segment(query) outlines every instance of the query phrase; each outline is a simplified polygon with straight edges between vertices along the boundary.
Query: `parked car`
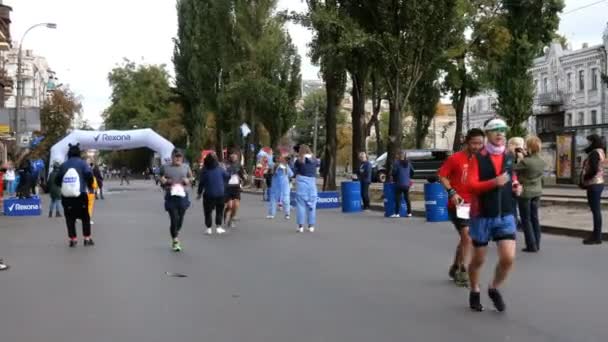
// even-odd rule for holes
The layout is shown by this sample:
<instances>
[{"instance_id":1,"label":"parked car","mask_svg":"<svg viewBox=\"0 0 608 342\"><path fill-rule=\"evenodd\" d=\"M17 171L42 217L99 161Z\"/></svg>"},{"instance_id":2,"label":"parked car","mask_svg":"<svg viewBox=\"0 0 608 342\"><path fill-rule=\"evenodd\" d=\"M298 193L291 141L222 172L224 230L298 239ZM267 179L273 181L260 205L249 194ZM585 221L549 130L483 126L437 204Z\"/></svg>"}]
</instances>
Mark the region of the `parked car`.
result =
<instances>
[{"instance_id":1,"label":"parked car","mask_svg":"<svg viewBox=\"0 0 608 342\"><path fill-rule=\"evenodd\" d=\"M436 176L439 169L443 163L453 152L449 150L433 149L425 149L423 150L405 150L408 159L412 164L415 170L414 179L425 179ZM388 155L384 153L372 162L372 180L375 182L383 183L387 181L388 177L386 169L386 162Z\"/></svg>"}]
</instances>

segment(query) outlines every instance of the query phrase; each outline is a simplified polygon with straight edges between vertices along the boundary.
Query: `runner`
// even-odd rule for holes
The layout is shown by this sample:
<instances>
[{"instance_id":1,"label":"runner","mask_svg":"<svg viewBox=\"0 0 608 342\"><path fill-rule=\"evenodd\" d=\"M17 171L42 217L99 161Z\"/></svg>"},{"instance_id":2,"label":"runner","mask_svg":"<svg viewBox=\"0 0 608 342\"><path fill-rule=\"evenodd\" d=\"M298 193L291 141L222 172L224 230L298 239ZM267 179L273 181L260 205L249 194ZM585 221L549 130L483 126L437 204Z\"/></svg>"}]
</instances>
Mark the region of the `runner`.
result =
<instances>
[{"instance_id":1,"label":"runner","mask_svg":"<svg viewBox=\"0 0 608 342\"><path fill-rule=\"evenodd\" d=\"M473 311L484 311L480 298L480 271L486 259L487 247L490 240L496 241L498 248L498 262L493 279L489 286L488 293L496 309L500 312L504 311L506 307L499 289L506 279L513 266L515 255L516 241L516 225L513 208L513 196L521 193L522 188L517 182L512 171L513 165L513 158L506 153L506 139L507 125L502 119L492 119L487 122L484 127L487 137L485 148L470 160L467 180L467 184L472 194L470 236L474 247L473 256L469 267L470 287L469 305Z\"/></svg>"},{"instance_id":2,"label":"runner","mask_svg":"<svg viewBox=\"0 0 608 342\"><path fill-rule=\"evenodd\" d=\"M225 196L225 184L229 178L228 173L219 165L215 153L209 153L204 160L204 166L200 173L198 189L198 200L203 199L203 205L206 230L206 234L210 235L214 233L211 228L213 223L212 215L215 209L215 221L217 234L223 234L227 231L222 227L222 221L224 212Z\"/></svg>"},{"instance_id":3,"label":"runner","mask_svg":"<svg viewBox=\"0 0 608 342\"><path fill-rule=\"evenodd\" d=\"M88 189L89 191L87 195L88 197L88 209L89 215L91 220L90 221L91 225L94 225L93 216L95 202L96 198L96 194L98 187L97 181L95 175L93 178L93 182L92 186ZM93 174L94 176L94 171Z\"/></svg>"},{"instance_id":4,"label":"runner","mask_svg":"<svg viewBox=\"0 0 608 342\"><path fill-rule=\"evenodd\" d=\"M230 156L230 160L228 164L227 170L229 177L228 183L226 187L226 208L224 212L224 220L229 228L235 228L235 219L240 207L241 194L242 184L244 183L246 176L244 170L240 162L240 153L234 152Z\"/></svg>"},{"instance_id":5,"label":"runner","mask_svg":"<svg viewBox=\"0 0 608 342\"><path fill-rule=\"evenodd\" d=\"M93 174L96 180L97 186L97 190L95 193L95 199L99 199L104 200L103 189L103 182L104 178L99 166L92 163L91 162L91 166L93 173Z\"/></svg>"},{"instance_id":6,"label":"runner","mask_svg":"<svg viewBox=\"0 0 608 342\"><path fill-rule=\"evenodd\" d=\"M191 182L192 178L192 174L189 166L184 163L184 159L183 152L175 148L172 153L172 160L171 164L162 166L160 172L160 182L165 190L165 201L164 206L170 217L170 233L172 240L172 251L179 252L183 249L178 238L186 211L190 207L190 202L186 188Z\"/></svg>"},{"instance_id":7,"label":"runner","mask_svg":"<svg viewBox=\"0 0 608 342\"><path fill-rule=\"evenodd\" d=\"M59 173L60 164L57 162L53 162L53 170L49 176L49 182L48 180L49 188L50 201L49 216L50 219L53 215L54 210L57 218L62 217L61 212L61 187L57 185L57 180Z\"/></svg>"},{"instance_id":8,"label":"runner","mask_svg":"<svg viewBox=\"0 0 608 342\"><path fill-rule=\"evenodd\" d=\"M450 199L448 212L451 220L460 236L460 239L456 249L454 260L449 272L449 276L460 286L468 286L468 278L466 266L471 245L471 241L469 235L469 218L459 218L457 214L457 207L464 204L470 205L471 201L471 195L466 185L467 173L470 159L476 155L483 147L485 133L480 129L472 129L468 133L465 139L464 149L448 158L441 167L438 174L441 182L448 192Z\"/></svg>"},{"instance_id":9,"label":"runner","mask_svg":"<svg viewBox=\"0 0 608 342\"><path fill-rule=\"evenodd\" d=\"M81 153L79 144L73 145L69 144L68 159L59 167L59 173L55 180L55 184L61 187L62 201L68 234L70 247L75 247L77 244L76 221L79 218L82 222L82 226L85 246L93 246L94 242L91 237L91 224L88 209L88 204L87 187L92 187L93 177L92 171L87 164L81 157Z\"/></svg>"},{"instance_id":10,"label":"runner","mask_svg":"<svg viewBox=\"0 0 608 342\"><path fill-rule=\"evenodd\" d=\"M270 199L267 219L274 219L277 210L278 202L282 201L282 207L284 211L286 220L290 220L290 212L291 208L290 197L290 180L295 175L289 166L286 157L280 156L274 170L272 180L272 186L270 189Z\"/></svg>"},{"instance_id":11,"label":"runner","mask_svg":"<svg viewBox=\"0 0 608 342\"><path fill-rule=\"evenodd\" d=\"M296 176L296 193L297 215L298 232L304 232L304 225L307 221L309 232L315 232L316 216L317 190L316 179L319 162L313 155L310 149L307 145L300 145L298 157L294 165L294 169Z\"/></svg>"}]
</instances>

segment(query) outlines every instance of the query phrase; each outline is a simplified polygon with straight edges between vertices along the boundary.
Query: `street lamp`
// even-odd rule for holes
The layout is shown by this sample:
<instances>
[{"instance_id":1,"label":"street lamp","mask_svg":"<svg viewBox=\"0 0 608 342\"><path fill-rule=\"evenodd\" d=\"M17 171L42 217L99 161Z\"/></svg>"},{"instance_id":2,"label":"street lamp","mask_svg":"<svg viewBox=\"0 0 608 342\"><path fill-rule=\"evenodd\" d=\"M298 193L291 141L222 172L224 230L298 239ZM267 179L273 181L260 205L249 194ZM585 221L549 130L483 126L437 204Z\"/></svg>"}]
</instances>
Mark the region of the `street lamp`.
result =
<instances>
[{"instance_id":1,"label":"street lamp","mask_svg":"<svg viewBox=\"0 0 608 342\"><path fill-rule=\"evenodd\" d=\"M15 126L18 138L19 140L23 132L27 130L27 126L26 115L21 118L19 116L22 105L23 90L22 73L22 52L23 42L26 36L29 32L35 28L40 27L45 27L51 29L56 29L58 24L52 23L39 23L28 28L23 35L20 41L18 54L17 69L16 80L17 78L17 92L15 100ZM20 143L20 140L17 141Z\"/></svg>"}]
</instances>

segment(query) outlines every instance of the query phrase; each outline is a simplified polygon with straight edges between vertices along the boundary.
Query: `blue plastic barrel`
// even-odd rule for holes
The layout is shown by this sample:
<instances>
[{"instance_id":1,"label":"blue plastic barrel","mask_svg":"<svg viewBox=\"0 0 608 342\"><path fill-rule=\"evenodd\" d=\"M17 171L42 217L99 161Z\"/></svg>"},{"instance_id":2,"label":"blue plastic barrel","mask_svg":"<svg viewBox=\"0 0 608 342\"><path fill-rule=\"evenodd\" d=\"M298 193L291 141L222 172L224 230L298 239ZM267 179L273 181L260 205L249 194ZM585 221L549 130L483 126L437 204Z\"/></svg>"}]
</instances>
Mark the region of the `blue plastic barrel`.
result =
<instances>
[{"instance_id":1,"label":"blue plastic barrel","mask_svg":"<svg viewBox=\"0 0 608 342\"><path fill-rule=\"evenodd\" d=\"M395 214L395 202L396 184L392 183L385 183L384 186L383 193L384 197L384 201L385 217L389 217ZM402 195L401 204L399 213L400 217L407 217L407 206L405 200Z\"/></svg>"},{"instance_id":2,"label":"blue plastic barrel","mask_svg":"<svg viewBox=\"0 0 608 342\"><path fill-rule=\"evenodd\" d=\"M442 222L449 221L448 210L448 195L443 186L440 183L437 182L433 183L428 183L424 185L425 201L426 216L427 222Z\"/></svg>"},{"instance_id":3,"label":"blue plastic barrel","mask_svg":"<svg viewBox=\"0 0 608 342\"><path fill-rule=\"evenodd\" d=\"M342 208L342 213L353 213L362 212L361 184L357 181L352 182L341 182Z\"/></svg>"}]
</instances>

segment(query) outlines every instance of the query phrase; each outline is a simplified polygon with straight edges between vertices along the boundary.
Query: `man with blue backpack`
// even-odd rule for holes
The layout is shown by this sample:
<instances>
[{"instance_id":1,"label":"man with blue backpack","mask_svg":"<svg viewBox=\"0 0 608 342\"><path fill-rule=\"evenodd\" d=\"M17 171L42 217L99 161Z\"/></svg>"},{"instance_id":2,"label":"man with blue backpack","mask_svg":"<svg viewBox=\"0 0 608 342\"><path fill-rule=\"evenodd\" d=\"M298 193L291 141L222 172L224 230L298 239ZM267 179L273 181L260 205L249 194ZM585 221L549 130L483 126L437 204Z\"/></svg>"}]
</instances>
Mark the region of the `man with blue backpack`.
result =
<instances>
[{"instance_id":1,"label":"man with blue backpack","mask_svg":"<svg viewBox=\"0 0 608 342\"><path fill-rule=\"evenodd\" d=\"M93 246L94 243L91 237L91 226L90 217L88 209L88 201L87 188L93 188L93 174L89 166L81 157L81 153L79 144L73 145L69 144L68 159L60 167L58 175L55 180L56 185L61 187L62 204L67 227L70 247L75 247L77 244L76 221L79 218L82 222L84 241L84 246Z\"/></svg>"}]
</instances>

